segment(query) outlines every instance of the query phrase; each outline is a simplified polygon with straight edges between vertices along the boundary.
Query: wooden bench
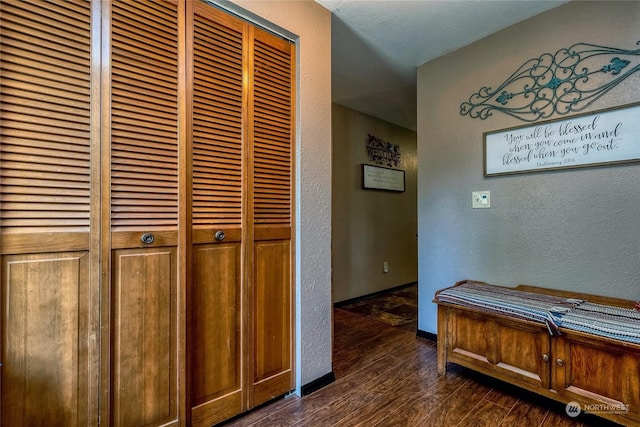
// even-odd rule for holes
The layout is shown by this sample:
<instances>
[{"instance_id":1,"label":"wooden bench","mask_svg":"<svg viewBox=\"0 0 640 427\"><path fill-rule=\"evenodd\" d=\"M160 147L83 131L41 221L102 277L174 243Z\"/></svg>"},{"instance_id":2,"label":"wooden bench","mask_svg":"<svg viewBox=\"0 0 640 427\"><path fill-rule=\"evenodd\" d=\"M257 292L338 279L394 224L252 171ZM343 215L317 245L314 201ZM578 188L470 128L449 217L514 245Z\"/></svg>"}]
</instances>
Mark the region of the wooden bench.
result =
<instances>
[{"instance_id":1,"label":"wooden bench","mask_svg":"<svg viewBox=\"0 0 640 427\"><path fill-rule=\"evenodd\" d=\"M444 300L443 290L437 292L434 301L438 306L438 316L437 353L439 374L446 374L446 363L454 363L499 379L563 403L578 402L582 410L627 426L640 426L640 344L570 329L560 326L552 336L548 324L542 322L508 314L485 307L464 305ZM584 300L595 304L632 309L635 303L631 301L585 294L547 289L522 284L514 288L506 288L473 281L461 281L454 286L480 285L498 293L505 290L521 292L525 295L559 297L564 300Z\"/></svg>"}]
</instances>

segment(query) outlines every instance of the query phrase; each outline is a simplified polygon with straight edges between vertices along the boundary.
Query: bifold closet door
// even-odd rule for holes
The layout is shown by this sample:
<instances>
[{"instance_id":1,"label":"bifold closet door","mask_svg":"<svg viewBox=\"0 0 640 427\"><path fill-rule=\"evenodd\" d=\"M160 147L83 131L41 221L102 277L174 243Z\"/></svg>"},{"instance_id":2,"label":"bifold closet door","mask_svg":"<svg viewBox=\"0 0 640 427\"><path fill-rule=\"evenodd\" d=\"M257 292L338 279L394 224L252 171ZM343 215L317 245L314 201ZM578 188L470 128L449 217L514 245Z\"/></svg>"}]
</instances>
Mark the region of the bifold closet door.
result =
<instances>
[{"instance_id":1,"label":"bifold closet door","mask_svg":"<svg viewBox=\"0 0 640 427\"><path fill-rule=\"evenodd\" d=\"M245 101L243 88L245 23L201 2L190 2L187 16L193 18L187 26L193 46L188 59L192 67L192 127L191 131L192 171L192 274L188 308L190 314L189 333L192 422L193 426L209 426L243 412L247 407L246 380L246 320L247 315L245 286L246 262L247 229L243 220L245 163L246 149L243 145Z\"/></svg>"},{"instance_id":2,"label":"bifold closet door","mask_svg":"<svg viewBox=\"0 0 640 427\"><path fill-rule=\"evenodd\" d=\"M103 63L110 63L109 105L103 104L104 111L109 111L109 135L104 135L103 147L110 147L103 168L103 194L108 195L109 221L104 220L103 252L111 266L111 285L102 309L109 313L110 335L108 354L110 359L110 382L103 382L103 390L108 390L110 408L103 404L103 412L111 415L110 425L119 426L152 426L178 424L179 386L178 332L179 252L179 193L181 178L179 163L179 33L182 6L173 1L151 0L104 2L104 16L109 18L110 51L103 53Z\"/></svg>"},{"instance_id":3,"label":"bifold closet door","mask_svg":"<svg viewBox=\"0 0 640 427\"><path fill-rule=\"evenodd\" d=\"M157 0L115 1L0 1L0 97L0 142L1 358L0 406L2 426L66 425L152 426L185 423L185 401L193 425L212 425L292 389L292 235L293 45L200 1Z\"/></svg>"},{"instance_id":4,"label":"bifold closet door","mask_svg":"<svg viewBox=\"0 0 640 427\"><path fill-rule=\"evenodd\" d=\"M91 4L84 1L48 2L2 1L0 5L0 113L1 269L1 409L1 426L63 425L68 426L97 425L97 358L98 312L96 240L90 238L97 219L94 207L97 180L91 169L99 140L92 126L97 97L92 96L91 58L92 52Z\"/></svg>"},{"instance_id":5,"label":"bifold closet door","mask_svg":"<svg viewBox=\"0 0 640 427\"><path fill-rule=\"evenodd\" d=\"M251 343L252 350L251 391L250 406L254 407L291 390L293 378L292 371L292 261L293 173L294 83L293 64L295 64L294 45L257 28L252 28L250 41L251 61L251 90L249 94L249 109L251 120L248 131L251 156L250 193L250 204L252 208L251 222L253 230L252 252L253 256L250 299L252 308Z\"/></svg>"},{"instance_id":6,"label":"bifold closet door","mask_svg":"<svg viewBox=\"0 0 640 427\"><path fill-rule=\"evenodd\" d=\"M292 390L291 243L292 193L293 51L291 44L201 2L193 2L192 22L187 24L187 29L192 28L193 51L187 56L193 72L191 148L192 154L192 201L191 205L193 250L192 267L193 274L189 296L190 393L193 425L209 425L222 421Z\"/></svg>"}]
</instances>

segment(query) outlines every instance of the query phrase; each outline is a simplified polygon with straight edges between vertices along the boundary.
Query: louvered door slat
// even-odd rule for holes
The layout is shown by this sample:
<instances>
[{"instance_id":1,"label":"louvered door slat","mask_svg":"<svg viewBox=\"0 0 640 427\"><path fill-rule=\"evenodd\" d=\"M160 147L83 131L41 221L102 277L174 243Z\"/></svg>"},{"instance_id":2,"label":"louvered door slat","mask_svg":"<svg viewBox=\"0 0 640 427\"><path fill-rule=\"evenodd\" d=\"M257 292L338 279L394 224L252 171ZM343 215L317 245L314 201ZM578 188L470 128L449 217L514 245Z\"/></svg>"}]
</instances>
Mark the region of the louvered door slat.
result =
<instances>
[{"instance_id":1,"label":"louvered door slat","mask_svg":"<svg viewBox=\"0 0 640 427\"><path fill-rule=\"evenodd\" d=\"M85 24L88 24L87 16L88 6L79 4L78 13L63 7L58 7L54 4L49 4L50 8L42 7L45 2L28 1L15 2L4 2L3 13L3 20L15 22L24 24L26 28L30 28L36 30L43 30L41 34L57 34L64 38L77 39L78 37L83 38L86 36L86 29Z\"/></svg>"},{"instance_id":2,"label":"louvered door slat","mask_svg":"<svg viewBox=\"0 0 640 427\"><path fill-rule=\"evenodd\" d=\"M146 27L149 28L149 32L153 34L153 29L158 29L160 34L164 34L168 30L177 35L177 28L172 14L167 14L167 2L159 1L138 1L134 2L127 2L123 5L119 5L119 13L123 16L128 16L133 18L135 23L142 16L148 17L149 22L145 22ZM137 25L132 28L138 28Z\"/></svg>"},{"instance_id":3,"label":"louvered door slat","mask_svg":"<svg viewBox=\"0 0 640 427\"><path fill-rule=\"evenodd\" d=\"M36 53L42 58L47 60L47 64L32 60L27 56L23 56L29 47L29 43L22 43L15 48L5 48L5 53L21 59L21 63L8 62L4 65L5 73L5 77L9 77L12 73L21 75L28 74L32 76L31 82L42 84L43 81L48 83L53 73L56 76L57 88L70 90L72 92L81 89L81 93L86 93L86 91L77 86L77 79L81 80L87 78L80 72L76 71L75 66L87 67L89 65L88 61L76 61L77 57L65 53L52 56L50 51L46 49L34 49L29 53ZM43 69L46 64L54 65L58 68L57 72Z\"/></svg>"},{"instance_id":4,"label":"louvered door slat","mask_svg":"<svg viewBox=\"0 0 640 427\"><path fill-rule=\"evenodd\" d=\"M48 17L61 23L69 23L73 24L77 22L83 22L87 16L86 11L86 5L82 5L74 2L65 2L61 3L51 2L25 1L24 9L40 15L44 17Z\"/></svg>"},{"instance_id":5,"label":"louvered door slat","mask_svg":"<svg viewBox=\"0 0 640 427\"><path fill-rule=\"evenodd\" d=\"M111 410L109 425L178 425L179 402L178 393L179 348L178 319L179 270L178 214L179 186L179 80L179 9L185 5L172 0L134 0L110 2L110 94L111 99L110 124L110 184L107 188L110 202L111 281L112 327L111 365L110 402L102 406ZM150 240L140 239L144 235L151 236Z\"/></svg>"},{"instance_id":6,"label":"louvered door slat","mask_svg":"<svg viewBox=\"0 0 640 427\"><path fill-rule=\"evenodd\" d=\"M255 285L252 289L252 325L254 332L253 341L255 357L252 368L252 390L251 405L258 405L270 399L276 392L283 393L292 387L291 304L291 254L292 197L293 91L293 50L289 43L256 29L253 42L254 54L252 67L253 83L250 105L253 126L250 135L252 142L252 191L254 230L254 247Z\"/></svg>"},{"instance_id":7,"label":"louvered door slat","mask_svg":"<svg viewBox=\"0 0 640 427\"><path fill-rule=\"evenodd\" d=\"M148 182L140 182L145 185L150 185L159 181L166 181L173 182L174 178L169 174L159 174L147 173L146 176L149 180ZM134 168L128 167L122 170L112 170L112 178L115 177L122 179L134 178L138 176Z\"/></svg>"},{"instance_id":8,"label":"louvered door slat","mask_svg":"<svg viewBox=\"0 0 640 427\"><path fill-rule=\"evenodd\" d=\"M89 191L79 196L65 189L79 184L88 189L90 180L90 72L89 57L90 47L89 6L83 2L70 2L67 6L49 5L27 2L3 2L1 11L3 22L0 32L2 56L1 66L0 110L2 150L1 189L4 203L1 218L4 233L29 233L41 231L89 231ZM83 212L81 221L70 219L78 209ZM58 194L55 198L50 197L52 189ZM65 209L65 200L74 208ZM34 223L34 216L42 219Z\"/></svg>"},{"instance_id":9,"label":"louvered door slat","mask_svg":"<svg viewBox=\"0 0 640 427\"><path fill-rule=\"evenodd\" d=\"M215 51L209 52L197 52L201 55L195 58L200 64L200 73L202 77L207 76L206 80L202 79L197 82L197 87L203 86L216 89L224 92L228 95L238 95L234 88L237 84L237 73L233 66L233 64L229 65L225 62L216 63L215 66L212 64L208 64L206 58L207 54L212 55L216 55Z\"/></svg>"},{"instance_id":10,"label":"louvered door slat","mask_svg":"<svg viewBox=\"0 0 640 427\"><path fill-rule=\"evenodd\" d=\"M241 224L241 186L240 182L242 159L242 34L207 19L197 19L194 28L194 96L193 119L193 210L198 213L194 220L194 225L217 224Z\"/></svg>"},{"instance_id":11,"label":"louvered door slat","mask_svg":"<svg viewBox=\"0 0 640 427\"><path fill-rule=\"evenodd\" d=\"M3 120L6 120L6 114L16 114L23 118L30 118L35 121L38 119L53 120L54 125L64 121L81 125L84 124L83 120L75 116L81 110L66 109L71 111L61 111L52 105L25 102L26 100L13 97L3 97L1 101L5 105L3 109Z\"/></svg>"},{"instance_id":12,"label":"louvered door slat","mask_svg":"<svg viewBox=\"0 0 640 427\"><path fill-rule=\"evenodd\" d=\"M292 66L289 46L284 43L268 43L261 38L257 38L255 43L254 88L253 100L254 104L254 215L256 224L267 225L291 225L291 156L292 126L291 118L292 100L292 87L291 80Z\"/></svg>"},{"instance_id":13,"label":"louvered door slat","mask_svg":"<svg viewBox=\"0 0 640 427\"><path fill-rule=\"evenodd\" d=\"M0 372L0 426L58 425L75 426L98 424L97 383L99 364L96 340L98 333L98 300L95 293L95 257L91 256L92 146L97 140L91 133L92 108L97 104L91 97L91 83L99 81L91 74L92 37L91 3L83 0L53 1L0 1L0 228L0 268L2 275L0 298L1 352L2 368Z\"/></svg>"},{"instance_id":14,"label":"louvered door slat","mask_svg":"<svg viewBox=\"0 0 640 427\"><path fill-rule=\"evenodd\" d=\"M14 36L10 45L21 42L28 43L32 43L32 28L46 33L46 38L40 39L38 45L35 49L48 50L51 52L61 52L67 55L73 52L78 52L85 51L86 47L82 42L78 42L73 39L66 38L55 32L49 32L52 30L43 25L33 25L34 21L17 17L14 15L10 15L2 22L6 30L14 32ZM81 61L86 62L86 58L77 57Z\"/></svg>"},{"instance_id":15,"label":"louvered door slat","mask_svg":"<svg viewBox=\"0 0 640 427\"><path fill-rule=\"evenodd\" d=\"M88 183L77 182L47 181L42 180L36 183L32 183L30 180L23 178L6 178L4 181L6 185L25 186L23 194L59 194L60 190L59 189L66 185L66 194L75 196L79 195L88 196L89 187Z\"/></svg>"},{"instance_id":16,"label":"louvered door slat","mask_svg":"<svg viewBox=\"0 0 640 427\"><path fill-rule=\"evenodd\" d=\"M121 72L114 78L129 81L136 81L141 88L147 86L147 82L151 80L158 81L165 81L171 84L173 77L170 73L162 73L161 70L150 69L144 70L144 74L140 74L140 70L133 67L129 67L127 63L118 63L118 67Z\"/></svg>"},{"instance_id":17,"label":"louvered door slat","mask_svg":"<svg viewBox=\"0 0 640 427\"><path fill-rule=\"evenodd\" d=\"M191 220L193 230L191 308L190 340L193 350L191 354L191 420L194 427L214 425L246 409L245 367L248 349L244 345L245 334L244 317L245 312L242 273L247 267L241 264L244 257L244 209L243 180L245 115L243 91L244 24L201 2L193 2L188 27L193 33L193 49L188 61L192 68L192 116L191 141L192 193ZM214 238L217 231L223 231L226 235L221 242Z\"/></svg>"},{"instance_id":18,"label":"louvered door slat","mask_svg":"<svg viewBox=\"0 0 640 427\"><path fill-rule=\"evenodd\" d=\"M112 12L112 111L111 122L112 146L111 150L112 176L112 225L116 231L139 227L139 219L146 218L148 227L173 225L177 226L177 196L178 178L177 139L177 74L178 70L177 43L177 12L174 6L166 2L114 2ZM143 210L133 200L157 200L163 203L149 204ZM164 199L157 199L160 194L165 194ZM118 171L129 171L119 175Z\"/></svg>"}]
</instances>

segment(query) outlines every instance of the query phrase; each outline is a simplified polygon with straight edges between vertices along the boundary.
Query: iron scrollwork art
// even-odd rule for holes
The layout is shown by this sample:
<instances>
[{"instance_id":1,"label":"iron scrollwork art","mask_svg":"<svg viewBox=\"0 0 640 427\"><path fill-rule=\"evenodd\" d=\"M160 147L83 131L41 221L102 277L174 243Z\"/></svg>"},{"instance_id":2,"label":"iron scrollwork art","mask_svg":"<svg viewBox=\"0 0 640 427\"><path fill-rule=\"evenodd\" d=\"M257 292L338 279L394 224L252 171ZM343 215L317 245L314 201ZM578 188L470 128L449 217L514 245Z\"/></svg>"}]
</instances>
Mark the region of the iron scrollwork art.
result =
<instances>
[{"instance_id":1,"label":"iron scrollwork art","mask_svg":"<svg viewBox=\"0 0 640 427\"><path fill-rule=\"evenodd\" d=\"M640 69L640 49L630 50L608 47L585 43L577 43L568 48L562 48L554 54L545 53L526 62L494 90L490 87L483 87L460 106L460 114L485 120L496 111L512 116L526 122L533 122L550 117L555 114L563 115L582 111L606 93ZM640 46L640 41L635 44Z\"/></svg>"},{"instance_id":2,"label":"iron scrollwork art","mask_svg":"<svg viewBox=\"0 0 640 427\"><path fill-rule=\"evenodd\" d=\"M375 163L375 164L387 167L398 167L401 162L401 157L400 146L397 144L393 144L371 134L368 134L365 142L369 160Z\"/></svg>"}]
</instances>

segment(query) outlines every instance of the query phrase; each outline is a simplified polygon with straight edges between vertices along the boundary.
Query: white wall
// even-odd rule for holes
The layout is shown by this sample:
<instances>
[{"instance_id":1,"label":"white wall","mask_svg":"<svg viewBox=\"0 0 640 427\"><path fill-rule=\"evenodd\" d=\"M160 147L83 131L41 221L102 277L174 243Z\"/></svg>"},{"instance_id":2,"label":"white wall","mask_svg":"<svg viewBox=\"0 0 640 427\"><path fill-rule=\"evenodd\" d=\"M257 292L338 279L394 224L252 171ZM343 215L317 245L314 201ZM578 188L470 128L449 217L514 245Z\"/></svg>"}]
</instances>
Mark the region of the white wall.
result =
<instances>
[{"instance_id":1,"label":"white wall","mask_svg":"<svg viewBox=\"0 0 640 427\"><path fill-rule=\"evenodd\" d=\"M640 38L640 2L574 1L495 34L472 45L420 66L418 72L419 330L436 333L436 306L432 302L435 291L467 278L508 286L524 283L545 287L640 300L640 190L640 164L596 167L484 178L483 173L483 133L527 124L498 112L484 121L460 115L460 104L484 86L496 87L527 60L582 42L627 49L638 49L636 43ZM596 101L587 112L640 101L640 71ZM475 190L491 190L491 209L471 209L471 193Z\"/></svg>"},{"instance_id":2,"label":"white wall","mask_svg":"<svg viewBox=\"0 0 640 427\"><path fill-rule=\"evenodd\" d=\"M297 35L298 88L296 166L296 351L296 384L298 388L332 371L332 312L331 289L331 67L331 12L311 0L292 1L280 0L232 0L239 6Z\"/></svg>"}]
</instances>

